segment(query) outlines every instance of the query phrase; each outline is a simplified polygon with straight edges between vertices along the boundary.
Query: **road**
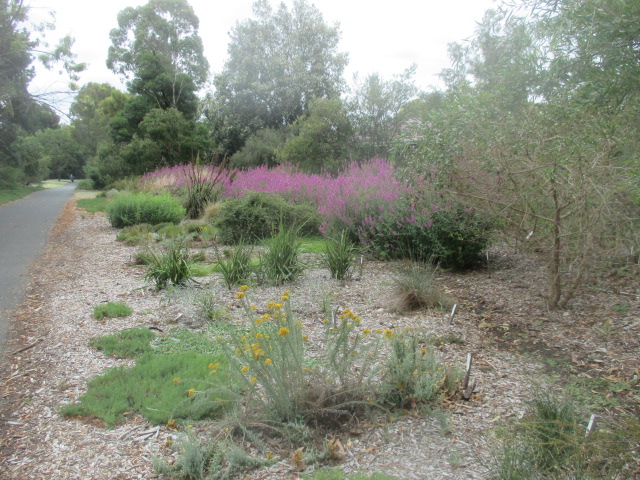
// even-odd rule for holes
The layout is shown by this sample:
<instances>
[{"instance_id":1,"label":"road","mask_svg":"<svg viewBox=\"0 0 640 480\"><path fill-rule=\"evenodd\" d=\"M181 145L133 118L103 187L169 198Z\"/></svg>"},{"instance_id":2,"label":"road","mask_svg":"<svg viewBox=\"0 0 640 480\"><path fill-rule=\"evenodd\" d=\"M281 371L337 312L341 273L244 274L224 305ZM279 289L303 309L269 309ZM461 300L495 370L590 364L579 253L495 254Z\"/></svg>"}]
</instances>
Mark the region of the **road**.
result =
<instances>
[{"instance_id":1,"label":"road","mask_svg":"<svg viewBox=\"0 0 640 480\"><path fill-rule=\"evenodd\" d=\"M19 200L0 206L0 354L4 354L11 320L16 307L22 303L26 286L28 282L28 269L35 259L42 253L49 234L64 205L71 197L75 188L76 183L70 183L61 187L39 191Z\"/></svg>"}]
</instances>

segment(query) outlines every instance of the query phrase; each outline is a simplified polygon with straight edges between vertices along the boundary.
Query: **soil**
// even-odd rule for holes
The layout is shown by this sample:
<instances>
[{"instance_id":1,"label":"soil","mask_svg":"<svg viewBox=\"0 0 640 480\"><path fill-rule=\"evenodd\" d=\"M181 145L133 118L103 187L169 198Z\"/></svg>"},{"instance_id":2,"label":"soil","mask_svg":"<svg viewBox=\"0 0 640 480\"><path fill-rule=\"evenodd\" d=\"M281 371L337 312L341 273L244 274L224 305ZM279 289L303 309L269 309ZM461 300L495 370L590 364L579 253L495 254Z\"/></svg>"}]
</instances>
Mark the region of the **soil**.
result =
<instances>
[{"instance_id":1,"label":"soil","mask_svg":"<svg viewBox=\"0 0 640 480\"><path fill-rule=\"evenodd\" d=\"M468 354L473 354L472 380L477 387L468 401L458 395L448 398L434 415L419 411L396 412L392 418L362 420L357 426L326 437L339 447L340 466L347 472L381 472L405 479L489 479L495 428L523 416L535 385L560 392L579 385L592 411L601 416L640 415L640 291L638 265L623 265L615 271L593 270L567 311L547 311L544 300L545 266L542 256L504 247L489 252L487 265L478 270L460 273L441 272L438 280L457 304L453 324L448 312L424 311L401 315L390 310L393 297L390 264L365 260L362 274L345 284L331 279L312 254L305 259L312 266L290 288L295 310L312 337L318 334L322 317L318 308L329 291L337 305L355 311L367 328L423 328L438 341L438 352L444 362L464 368ZM173 462L174 451L166 445L182 433L166 426L154 427L133 414L126 423L108 431L99 424L62 418L56 410L85 392L87 381L110 367L132 363L107 357L87 346L90 338L132 327L147 326L166 332L177 325L202 330L193 295L207 290L232 311L232 321L241 321L243 309L215 274L202 280L203 285L186 293L155 292L142 278L144 271L131 263L137 249L115 241L116 233L103 216L84 213L71 200L57 222L44 253L33 268L25 302L15 316L13 336L2 364L0 419L1 479L107 479L162 478L152 468L152 457L159 456ZM299 478L299 473L289 454L274 447L276 462L268 468L246 473L236 478L267 479ZM92 306L109 301L124 301L136 311L129 317L99 322L92 317ZM280 288L259 287L249 292L258 303L279 298ZM623 478L640 478L640 463L629 466ZM210 426L193 425L193 433L204 435ZM212 259L211 248L201 248Z\"/></svg>"}]
</instances>

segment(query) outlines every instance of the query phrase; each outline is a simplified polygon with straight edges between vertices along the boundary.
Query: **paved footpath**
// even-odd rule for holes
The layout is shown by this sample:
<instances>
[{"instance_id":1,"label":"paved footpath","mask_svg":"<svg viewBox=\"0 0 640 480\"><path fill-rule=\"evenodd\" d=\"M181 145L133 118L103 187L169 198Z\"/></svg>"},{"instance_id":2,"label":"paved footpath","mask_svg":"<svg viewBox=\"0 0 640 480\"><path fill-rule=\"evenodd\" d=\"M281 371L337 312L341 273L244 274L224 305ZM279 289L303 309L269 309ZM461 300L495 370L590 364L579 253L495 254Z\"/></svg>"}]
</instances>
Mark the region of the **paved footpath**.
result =
<instances>
[{"instance_id":1,"label":"paved footpath","mask_svg":"<svg viewBox=\"0 0 640 480\"><path fill-rule=\"evenodd\" d=\"M34 192L25 198L0 206L0 357L4 354L11 319L15 309L22 303L26 286L28 282L28 269L35 259L42 253L51 229L67 201L71 198L76 184L70 183L61 187Z\"/></svg>"}]
</instances>

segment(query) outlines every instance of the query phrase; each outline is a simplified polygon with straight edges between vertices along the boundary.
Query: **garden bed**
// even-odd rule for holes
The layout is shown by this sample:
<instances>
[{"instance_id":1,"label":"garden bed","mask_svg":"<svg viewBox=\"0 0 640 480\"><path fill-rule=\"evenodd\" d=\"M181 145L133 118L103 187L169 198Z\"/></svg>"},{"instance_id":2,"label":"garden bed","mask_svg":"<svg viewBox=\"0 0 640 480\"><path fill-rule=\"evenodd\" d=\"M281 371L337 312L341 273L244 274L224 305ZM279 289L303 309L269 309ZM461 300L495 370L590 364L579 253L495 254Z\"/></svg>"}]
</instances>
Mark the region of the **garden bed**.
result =
<instances>
[{"instance_id":1,"label":"garden bed","mask_svg":"<svg viewBox=\"0 0 640 480\"><path fill-rule=\"evenodd\" d=\"M311 254L306 260L310 267L298 281L285 287L258 287L248 292L257 305L278 298L284 288L291 290L292 307L314 343L321 339L323 298L331 294L337 306L350 309L362 318L363 326L373 329L424 328L436 342L444 363L464 367L468 352L474 354L472 377L478 387L470 399L450 398L432 415L410 410L363 421L355 427L337 433L344 471L381 472L404 479L484 479L490 477L494 429L522 416L536 382L560 391L572 380L579 380L593 403L600 402L599 415L627 411L638 413L639 395L637 387L640 316L638 287L632 274L606 278L594 275L568 311L547 312L541 295L544 284L544 265L540 259L508 248L490 252L488 268L461 274L441 273L439 280L459 305L453 325L442 312L426 311L403 316L389 311L392 294L389 263L366 261L361 276L344 283L331 279ZM168 293L155 291L142 280L144 269L131 265L136 249L114 241L117 233L103 216L81 214L70 201L53 232L44 255L34 267L26 301L18 313L2 381L3 478L53 478L108 479L159 478L151 468L154 455L171 459L173 451L166 443L174 440L178 432L165 426L154 427L136 414L110 431L95 423L62 418L56 409L77 399L86 389L87 381L110 367L133 363L108 357L88 346L91 338L134 327L152 327L163 332L180 325L195 329L203 327L195 309L194 295L208 288L231 311L233 321L242 321L241 303L216 274L205 278L201 287ZM276 451L276 462L267 469L247 474L244 478L298 478L289 457ZM124 301L135 311L128 317L97 320L92 316L95 304ZM194 424L191 431L205 433L211 425Z\"/></svg>"}]
</instances>

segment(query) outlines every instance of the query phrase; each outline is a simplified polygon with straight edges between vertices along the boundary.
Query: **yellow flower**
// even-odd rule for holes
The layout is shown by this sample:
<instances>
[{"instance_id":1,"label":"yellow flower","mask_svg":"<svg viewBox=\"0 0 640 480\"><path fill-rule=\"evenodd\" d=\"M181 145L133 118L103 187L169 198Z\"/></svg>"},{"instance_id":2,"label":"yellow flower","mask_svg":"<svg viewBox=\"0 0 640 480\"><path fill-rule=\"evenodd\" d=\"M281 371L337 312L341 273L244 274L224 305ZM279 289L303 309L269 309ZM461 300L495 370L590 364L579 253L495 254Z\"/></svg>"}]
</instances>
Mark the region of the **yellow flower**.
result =
<instances>
[{"instance_id":1,"label":"yellow flower","mask_svg":"<svg viewBox=\"0 0 640 480\"><path fill-rule=\"evenodd\" d=\"M251 310L254 311L258 308L257 307L255 304L251 304L250 307Z\"/></svg>"},{"instance_id":2,"label":"yellow flower","mask_svg":"<svg viewBox=\"0 0 640 480\"><path fill-rule=\"evenodd\" d=\"M420 350L422 351L421 352L422 356L425 356L427 352L428 351L424 348Z\"/></svg>"},{"instance_id":3,"label":"yellow flower","mask_svg":"<svg viewBox=\"0 0 640 480\"><path fill-rule=\"evenodd\" d=\"M390 338L393 337L394 333L393 331L389 329L385 329L384 331L384 335L386 338Z\"/></svg>"},{"instance_id":4,"label":"yellow flower","mask_svg":"<svg viewBox=\"0 0 640 480\"><path fill-rule=\"evenodd\" d=\"M362 332L364 335L367 335L371 333L371 330L369 329L363 329Z\"/></svg>"},{"instance_id":5,"label":"yellow flower","mask_svg":"<svg viewBox=\"0 0 640 480\"><path fill-rule=\"evenodd\" d=\"M247 372L249 369L249 367L247 366L243 366L241 369L241 371L243 374Z\"/></svg>"},{"instance_id":6,"label":"yellow flower","mask_svg":"<svg viewBox=\"0 0 640 480\"><path fill-rule=\"evenodd\" d=\"M173 379L173 383L176 384L180 383L181 379L178 377L174 377Z\"/></svg>"},{"instance_id":7,"label":"yellow flower","mask_svg":"<svg viewBox=\"0 0 640 480\"><path fill-rule=\"evenodd\" d=\"M256 377L252 377L251 380L251 384L255 384L257 382L257 378Z\"/></svg>"},{"instance_id":8,"label":"yellow flower","mask_svg":"<svg viewBox=\"0 0 640 480\"><path fill-rule=\"evenodd\" d=\"M260 339L264 338L264 334L260 333L257 333L256 335L256 339Z\"/></svg>"},{"instance_id":9,"label":"yellow flower","mask_svg":"<svg viewBox=\"0 0 640 480\"><path fill-rule=\"evenodd\" d=\"M270 310L274 309L276 304L276 303L271 301L267 303L267 309Z\"/></svg>"},{"instance_id":10,"label":"yellow flower","mask_svg":"<svg viewBox=\"0 0 640 480\"><path fill-rule=\"evenodd\" d=\"M273 451L269 451L266 456L267 459L272 459L274 455Z\"/></svg>"},{"instance_id":11,"label":"yellow flower","mask_svg":"<svg viewBox=\"0 0 640 480\"><path fill-rule=\"evenodd\" d=\"M270 365L272 363L272 359L268 358L263 362L267 365Z\"/></svg>"},{"instance_id":12,"label":"yellow flower","mask_svg":"<svg viewBox=\"0 0 640 480\"><path fill-rule=\"evenodd\" d=\"M190 397L194 396L196 391L194 388L192 388L187 391L187 396Z\"/></svg>"},{"instance_id":13,"label":"yellow flower","mask_svg":"<svg viewBox=\"0 0 640 480\"><path fill-rule=\"evenodd\" d=\"M283 337L287 336L289 333L290 332L288 328L284 327L283 327L279 329L278 334Z\"/></svg>"},{"instance_id":14,"label":"yellow flower","mask_svg":"<svg viewBox=\"0 0 640 480\"><path fill-rule=\"evenodd\" d=\"M173 441L171 440L166 440L165 445L167 446L171 446L173 443Z\"/></svg>"},{"instance_id":15,"label":"yellow flower","mask_svg":"<svg viewBox=\"0 0 640 480\"><path fill-rule=\"evenodd\" d=\"M244 298L245 295L244 292L241 291L236 294L236 299L240 299Z\"/></svg>"},{"instance_id":16,"label":"yellow flower","mask_svg":"<svg viewBox=\"0 0 640 480\"><path fill-rule=\"evenodd\" d=\"M279 309L282 308L282 304L280 303L275 303L274 306L275 309Z\"/></svg>"},{"instance_id":17,"label":"yellow flower","mask_svg":"<svg viewBox=\"0 0 640 480\"><path fill-rule=\"evenodd\" d=\"M246 285L243 285L239 287L241 292L245 292L250 288Z\"/></svg>"},{"instance_id":18,"label":"yellow flower","mask_svg":"<svg viewBox=\"0 0 640 480\"><path fill-rule=\"evenodd\" d=\"M167 423L166 427L167 426L169 428L176 428L177 424L175 420L176 419L170 419Z\"/></svg>"},{"instance_id":19,"label":"yellow flower","mask_svg":"<svg viewBox=\"0 0 640 480\"><path fill-rule=\"evenodd\" d=\"M304 342L307 342L308 341L308 337L307 335L303 335L302 338Z\"/></svg>"}]
</instances>

